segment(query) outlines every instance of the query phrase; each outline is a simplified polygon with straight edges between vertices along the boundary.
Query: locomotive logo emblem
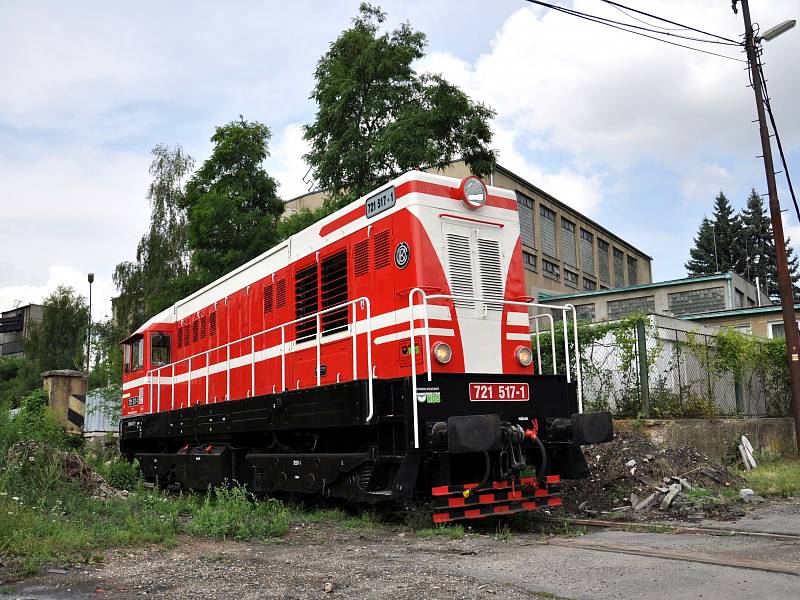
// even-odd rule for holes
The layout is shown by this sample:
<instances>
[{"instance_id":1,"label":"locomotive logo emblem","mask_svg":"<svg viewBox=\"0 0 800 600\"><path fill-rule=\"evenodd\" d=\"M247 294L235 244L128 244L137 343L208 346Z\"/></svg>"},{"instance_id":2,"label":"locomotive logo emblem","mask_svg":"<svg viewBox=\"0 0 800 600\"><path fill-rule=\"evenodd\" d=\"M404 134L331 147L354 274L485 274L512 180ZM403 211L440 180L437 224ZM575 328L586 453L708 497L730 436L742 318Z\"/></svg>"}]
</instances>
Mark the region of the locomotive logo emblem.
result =
<instances>
[{"instance_id":1,"label":"locomotive logo emblem","mask_svg":"<svg viewBox=\"0 0 800 600\"><path fill-rule=\"evenodd\" d=\"M397 267L401 269L405 268L408 263L410 259L410 249L407 243L401 242L397 247L395 251L395 262Z\"/></svg>"}]
</instances>

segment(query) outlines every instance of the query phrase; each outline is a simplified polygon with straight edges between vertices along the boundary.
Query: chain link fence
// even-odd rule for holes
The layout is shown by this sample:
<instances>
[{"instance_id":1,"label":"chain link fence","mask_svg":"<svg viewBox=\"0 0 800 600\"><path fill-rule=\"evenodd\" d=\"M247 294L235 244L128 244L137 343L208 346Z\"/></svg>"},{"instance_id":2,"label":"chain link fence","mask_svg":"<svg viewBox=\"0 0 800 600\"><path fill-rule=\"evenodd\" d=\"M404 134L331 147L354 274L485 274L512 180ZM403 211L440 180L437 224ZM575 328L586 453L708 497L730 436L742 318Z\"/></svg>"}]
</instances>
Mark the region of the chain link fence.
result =
<instances>
[{"instance_id":1,"label":"chain link fence","mask_svg":"<svg viewBox=\"0 0 800 600\"><path fill-rule=\"evenodd\" d=\"M783 344L776 340L765 340L730 331L712 333L712 328L687 325L683 329L679 320L651 316L630 318L617 323L581 324L579 330L584 410L609 410L617 417L672 418L707 418L733 416L787 416L790 409L790 392ZM563 337L557 333L556 340L557 348L563 344ZM543 353L550 350L549 338L543 346Z\"/></svg>"}]
</instances>

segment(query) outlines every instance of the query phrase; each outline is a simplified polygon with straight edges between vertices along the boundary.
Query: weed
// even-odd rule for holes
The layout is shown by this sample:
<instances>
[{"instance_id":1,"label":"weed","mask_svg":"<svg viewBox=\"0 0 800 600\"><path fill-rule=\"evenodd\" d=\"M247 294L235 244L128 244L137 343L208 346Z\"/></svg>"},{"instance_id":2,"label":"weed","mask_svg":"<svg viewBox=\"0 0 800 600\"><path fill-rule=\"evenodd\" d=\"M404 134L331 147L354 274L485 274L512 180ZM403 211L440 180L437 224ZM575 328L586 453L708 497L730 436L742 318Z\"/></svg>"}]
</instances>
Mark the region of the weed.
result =
<instances>
[{"instance_id":1,"label":"weed","mask_svg":"<svg viewBox=\"0 0 800 600\"><path fill-rule=\"evenodd\" d=\"M800 495L800 460L795 458L762 462L755 470L741 473L755 492L762 496L772 496L787 497Z\"/></svg>"},{"instance_id":2,"label":"weed","mask_svg":"<svg viewBox=\"0 0 800 600\"><path fill-rule=\"evenodd\" d=\"M134 489L141 480L141 475L138 460L131 463L124 459L120 458L110 461L104 472L107 483L115 488L129 490Z\"/></svg>"},{"instance_id":3,"label":"weed","mask_svg":"<svg viewBox=\"0 0 800 600\"><path fill-rule=\"evenodd\" d=\"M266 538L285 535L289 526L289 512L279 500L269 499L263 501L257 500L244 487L236 486L215 488L208 492L204 501L187 526L187 530L190 534L218 539L235 538L233 539Z\"/></svg>"},{"instance_id":4,"label":"weed","mask_svg":"<svg viewBox=\"0 0 800 600\"><path fill-rule=\"evenodd\" d=\"M497 528L493 536L495 540L500 541L510 541L513 537L510 527L506 524L502 524L498 523Z\"/></svg>"},{"instance_id":5,"label":"weed","mask_svg":"<svg viewBox=\"0 0 800 600\"><path fill-rule=\"evenodd\" d=\"M417 535L428 538L433 537L442 537L453 540L462 539L465 535L465 528L461 525L438 525L436 526L417 530Z\"/></svg>"}]
</instances>

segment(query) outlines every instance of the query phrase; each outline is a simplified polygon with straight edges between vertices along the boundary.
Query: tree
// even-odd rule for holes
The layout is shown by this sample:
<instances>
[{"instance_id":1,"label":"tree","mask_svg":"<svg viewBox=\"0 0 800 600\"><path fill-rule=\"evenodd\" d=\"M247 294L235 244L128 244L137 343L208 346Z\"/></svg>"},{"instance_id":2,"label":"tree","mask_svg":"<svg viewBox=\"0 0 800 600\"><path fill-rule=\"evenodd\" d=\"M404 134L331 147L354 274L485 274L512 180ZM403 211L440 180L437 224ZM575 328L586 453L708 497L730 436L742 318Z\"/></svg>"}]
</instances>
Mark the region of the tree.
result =
<instances>
[{"instance_id":1,"label":"tree","mask_svg":"<svg viewBox=\"0 0 800 600\"><path fill-rule=\"evenodd\" d=\"M316 84L310 96L319 104L314 122L305 128L305 138L312 148L304 157L312 168L318 186L331 192L334 204L339 205L367 192L395 176L414 168L443 167L459 157L463 158L476 175L487 176L493 168L496 154L488 147L491 140L490 120L495 113L483 104L472 102L467 95L438 75L419 75L412 67L412 62L425 56L426 36L406 23L390 32L380 33L379 27L387 17L379 8L363 2L352 27L342 32L319 61L315 73Z\"/></svg>"},{"instance_id":2,"label":"tree","mask_svg":"<svg viewBox=\"0 0 800 600\"><path fill-rule=\"evenodd\" d=\"M277 224L284 207L277 193L277 183L263 168L262 163L269 154L268 145L271 134L267 126L258 122L248 122L241 115L238 119L217 128L211 139L214 145L212 153L188 183L185 196L180 200L180 206L187 211L187 228L189 248L191 252L191 287L197 287L214 280L267 250L279 240Z\"/></svg>"},{"instance_id":3,"label":"tree","mask_svg":"<svg viewBox=\"0 0 800 600\"><path fill-rule=\"evenodd\" d=\"M741 231L741 224L739 216L735 214L732 206L721 190L715 201L713 220L703 219L695 241L695 247L690 250L690 259L685 265L689 274L693 276L728 271L736 271L744 259L744 252L740 243Z\"/></svg>"},{"instance_id":4,"label":"tree","mask_svg":"<svg viewBox=\"0 0 800 600\"><path fill-rule=\"evenodd\" d=\"M115 303L116 320L126 330L135 329L150 317L174 303L183 293L179 282L187 276L188 252L185 210L180 206L184 195L184 180L193 168L194 162L178 144L174 149L160 143L152 150L153 158L150 167L150 174L154 177L146 193L151 209L149 230L141 239L138 245L135 262L124 262L117 265L113 277L120 294Z\"/></svg>"},{"instance_id":5,"label":"tree","mask_svg":"<svg viewBox=\"0 0 800 600\"><path fill-rule=\"evenodd\" d=\"M25 348L26 355L35 362L40 370L65 369L84 370L84 356L88 319L88 310L85 298L77 294L72 287L60 286L42 301L42 322L32 326Z\"/></svg>"}]
</instances>

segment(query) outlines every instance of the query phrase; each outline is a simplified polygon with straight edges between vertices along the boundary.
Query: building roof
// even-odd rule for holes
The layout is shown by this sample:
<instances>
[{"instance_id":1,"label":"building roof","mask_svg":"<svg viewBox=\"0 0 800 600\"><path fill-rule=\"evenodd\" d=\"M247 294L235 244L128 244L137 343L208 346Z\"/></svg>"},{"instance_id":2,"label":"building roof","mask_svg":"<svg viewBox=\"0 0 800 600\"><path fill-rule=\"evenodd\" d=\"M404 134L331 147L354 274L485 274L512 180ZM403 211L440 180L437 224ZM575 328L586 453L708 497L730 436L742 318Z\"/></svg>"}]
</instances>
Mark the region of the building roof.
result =
<instances>
[{"instance_id":1,"label":"building roof","mask_svg":"<svg viewBox=\"0 0 800 600\"><path fill-rule=\"evenodd\" d=\"M652 261L652 257L610 231L574 208L557 199L537 186L531 183L515 173L500 165L495 165L496 170L530 188L538 194L543 196L550 202L566 210L580 215L583 221L602 232L606 236L627 247L631 248L644 257Z\"/></svg>"},{"instance_id":2,"label":"building roof","mask_svg":"<svg viewBox=\"0 0 800 600\"><path fill-rule=\"evenodd\" d=\"M682 319L693 320L699 319L718 318L754 315L776 313L780 313L783 308L779 305L771 305L767 306L725 310L691 314L681 316ZM800 310L800 304L794 304L795 311Z\"/></svg>"},{"instance_id":3,"label":"building roof","mask_svg":"<svg viewBox=\"0 0 800 600\"><path fill-rule=\"evenodd\" d=\"M585 222L604 234L603 235L635 251L652 262L652 257L610 231L593 220L587 217L572 207L557 199L553 196L520 176L499 164L495 164L495 170L519 182L523 185L533 190L538 194L544 197L550 202L567 211L580 215L581 219ZM284 205L318 193L325 190L315 190L284 201ZM456 159L453 163L460 161L464 159Z\"/></svg>"},{"instance_id":4,"label":"building roof","mask_svg":"<svg viewBox=\"0 0 800 600\"><path fill-rule=\"evenodd\" d=\"M718 280L726 280L731 278L731 272L726 272L716 274L670 280L658 282L647 283L607 289L574 293L560 294L548 294L542 291L539 295L540 299L555 300L578 298L587 298L618 293L679 285L689 283Z\"/></svg>"}]
</instances>

